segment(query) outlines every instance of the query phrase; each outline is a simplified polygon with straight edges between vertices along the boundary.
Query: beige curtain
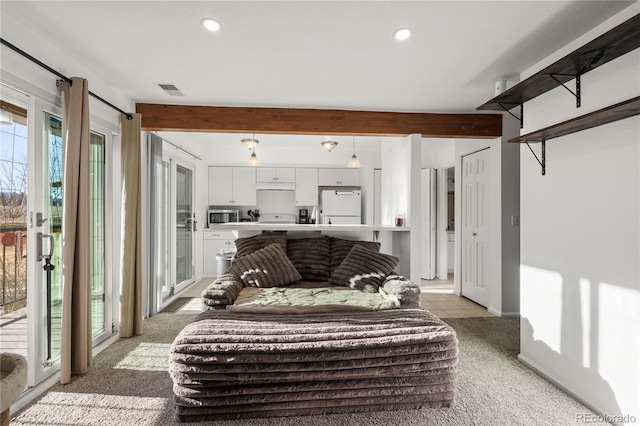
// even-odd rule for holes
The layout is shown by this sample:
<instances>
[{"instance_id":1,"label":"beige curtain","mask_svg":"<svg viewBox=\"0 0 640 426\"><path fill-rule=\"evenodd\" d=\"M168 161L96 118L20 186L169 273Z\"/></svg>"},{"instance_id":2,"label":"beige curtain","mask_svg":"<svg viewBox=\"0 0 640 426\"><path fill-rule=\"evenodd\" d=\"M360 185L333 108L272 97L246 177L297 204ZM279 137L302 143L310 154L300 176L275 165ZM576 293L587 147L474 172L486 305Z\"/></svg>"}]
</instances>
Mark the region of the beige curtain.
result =
<instances>
[{"instance_id":1,"label":"beige curtain","mask_svg":"<svg viewBox=\"0 0 640 426\"><path fill-rule=\"evenodd\" d=\"M71 374L82 374L88 370L92 357L90 286L89 201L90 159L89 155L90 143L88 81L74 76L71 83L61 82L61 89L64 99L63 208L62 239L62 283L63 287L62 302L61 359L61 384L71 382Z\"/></svg>"},{"instance_id":2,"label":"beige curtain","mask_svg":"<svg viewBox=\"0 0 640 426\"><path fill-rule=\"evenodd\" d=\"M121 116L121 128L122 132L121 145L122 187L122 249L121 314L120 337L129 337L143 333L142 273L141 238L141 114L133 114L131 121L125 116Z\"/></svg>"}]
</instances>

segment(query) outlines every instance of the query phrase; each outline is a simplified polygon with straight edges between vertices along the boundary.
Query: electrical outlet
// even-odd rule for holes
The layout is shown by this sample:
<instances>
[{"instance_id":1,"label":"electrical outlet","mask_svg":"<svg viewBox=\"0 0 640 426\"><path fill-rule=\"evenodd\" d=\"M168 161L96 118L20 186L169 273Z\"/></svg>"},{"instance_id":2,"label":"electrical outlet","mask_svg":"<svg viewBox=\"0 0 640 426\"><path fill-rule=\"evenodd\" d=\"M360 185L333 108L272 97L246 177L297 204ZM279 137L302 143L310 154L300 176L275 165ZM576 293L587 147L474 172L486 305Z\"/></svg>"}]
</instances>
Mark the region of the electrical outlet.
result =
<instances>
[{"instance_id":1,"label":"electrical outlet","mask_svg":"<svg viewBox=\"0 0 640 426\"><path fill-rule=\"evenodd\" d=\"M520 222L519 217L519 215L511 215L511 225L514 226L519 226Z\"/></svg>"}]
</instances>

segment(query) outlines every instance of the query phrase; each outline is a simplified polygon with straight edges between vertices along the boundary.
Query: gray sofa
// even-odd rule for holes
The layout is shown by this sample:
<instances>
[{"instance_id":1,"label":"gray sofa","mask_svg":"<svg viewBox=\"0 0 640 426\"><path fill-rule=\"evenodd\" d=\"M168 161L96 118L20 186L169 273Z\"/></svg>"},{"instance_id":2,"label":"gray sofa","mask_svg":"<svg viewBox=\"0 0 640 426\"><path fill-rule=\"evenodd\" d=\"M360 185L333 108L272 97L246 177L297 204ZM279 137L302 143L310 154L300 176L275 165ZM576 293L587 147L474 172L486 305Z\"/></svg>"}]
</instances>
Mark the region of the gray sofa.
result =
<instances>
[{"instance_id":1,"label":"gray sofa","mask_svg":"<svg viewBox=\"0 0 640 426\"><path fill-rule=\"evenodd\" d=\"M175 415L179 421L197 421L384 410L413 409L450 406L454 402L455 369L458 351L455 330L419 306L420 288L415 283L392 272L399 259L379 252L380 244L325 237L286 240L285 233L270 233L236 241L238 252L229 270L202 292L203 312L176 337L170 352L170 374L173 381Z\"/></svg>"}]
</instances>

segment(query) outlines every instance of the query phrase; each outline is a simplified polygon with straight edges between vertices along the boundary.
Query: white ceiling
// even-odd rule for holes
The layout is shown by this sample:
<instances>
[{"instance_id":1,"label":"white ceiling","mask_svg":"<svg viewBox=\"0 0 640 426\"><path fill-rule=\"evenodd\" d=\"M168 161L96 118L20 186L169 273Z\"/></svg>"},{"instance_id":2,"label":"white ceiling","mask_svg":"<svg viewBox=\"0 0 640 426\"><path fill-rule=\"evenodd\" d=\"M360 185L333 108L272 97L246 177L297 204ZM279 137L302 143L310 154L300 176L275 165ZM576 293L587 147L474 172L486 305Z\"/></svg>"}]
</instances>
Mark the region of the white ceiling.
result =
<instances>
[{"instance_id":1,"label":"white ceiling","mask_svg":"<svg viewBox=\"0 0 640 426\"><path fill-rule=\"evenodd\" d=\"M136 102L232 106L325 108L417 112L475 112L476 107L493 97L495 81L502 79L514 80L521 72L632 3L612 1L196 1L4 1L0 4L3 21L9 12L36 33L65 52ZM223 24L219 33L208 32L199 25L203 17L214 17ZM409 40L400 43L392 38L393 30L408 26L415 32ZM158 87L158 83L175 85L185 96L170 96ZM7 40L20 47L21 39Z\"/></svg>"}]
</instances>

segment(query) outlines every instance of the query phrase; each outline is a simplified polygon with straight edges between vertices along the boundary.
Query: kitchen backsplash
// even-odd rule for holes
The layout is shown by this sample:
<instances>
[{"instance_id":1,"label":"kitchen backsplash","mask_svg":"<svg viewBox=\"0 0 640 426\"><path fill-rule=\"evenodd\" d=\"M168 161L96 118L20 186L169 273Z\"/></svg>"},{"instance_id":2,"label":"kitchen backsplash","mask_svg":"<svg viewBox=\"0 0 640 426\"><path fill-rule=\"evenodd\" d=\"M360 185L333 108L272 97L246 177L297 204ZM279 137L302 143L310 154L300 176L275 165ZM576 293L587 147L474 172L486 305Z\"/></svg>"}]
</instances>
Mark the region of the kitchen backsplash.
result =
<instances>
[{"instance_id":1,"label":"kitchen backsplash","mask_svg":"<svg viewBox=\"0 0 640 426\"><path fill-rule=\"evenodd\" d=\"M298 209L295 204L295 191L291 190L257 190L257 205L261 214L280 213L293 214L298 215Z\"/></svg>"}]
</instances>

